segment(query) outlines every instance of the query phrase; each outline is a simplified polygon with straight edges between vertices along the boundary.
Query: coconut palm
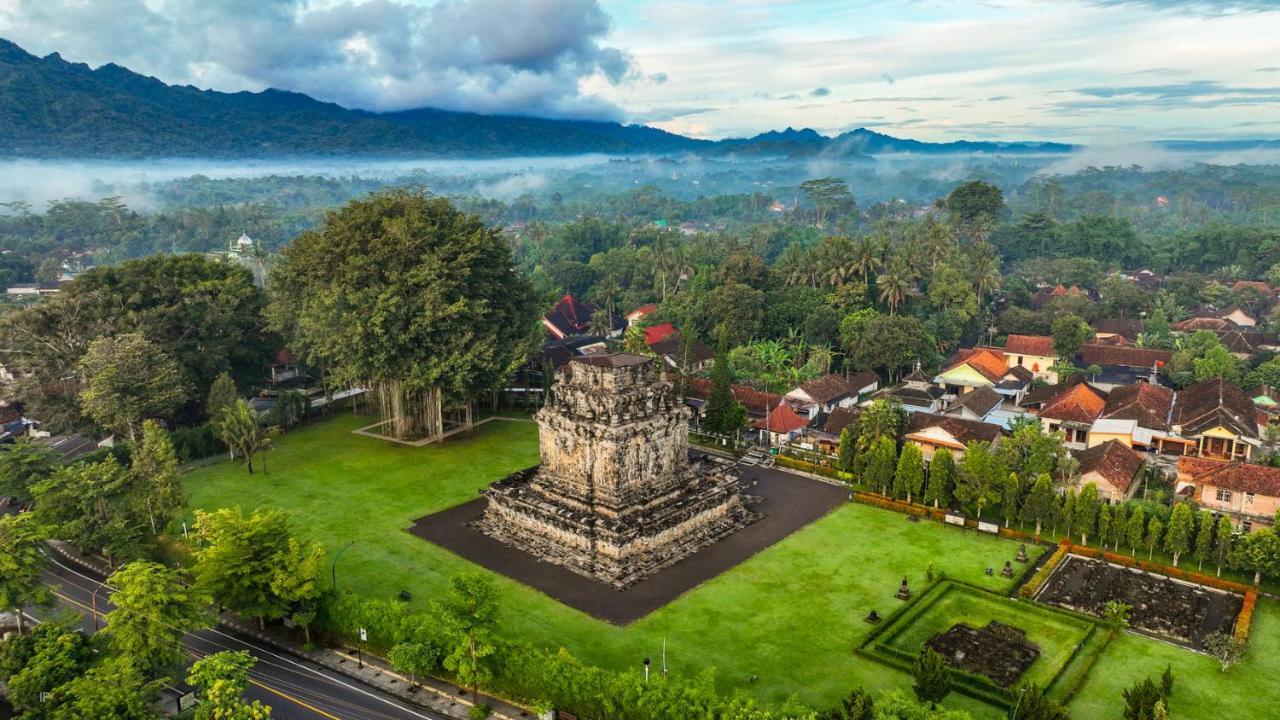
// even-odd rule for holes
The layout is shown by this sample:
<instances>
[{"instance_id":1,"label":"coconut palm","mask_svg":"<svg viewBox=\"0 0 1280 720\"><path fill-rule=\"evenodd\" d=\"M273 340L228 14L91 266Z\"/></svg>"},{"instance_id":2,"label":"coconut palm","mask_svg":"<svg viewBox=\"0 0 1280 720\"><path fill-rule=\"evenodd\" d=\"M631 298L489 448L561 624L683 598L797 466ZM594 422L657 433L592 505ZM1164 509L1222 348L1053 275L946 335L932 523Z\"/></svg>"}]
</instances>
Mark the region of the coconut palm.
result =
<instances>
[{"instance_id":1,"label":"coconut palm","mask_svg":"<svg viewBox=\"0 0 1280 720\"><path fill-rule=\"evenodd\" d=\"M853 269L862 276L862 281L866 283L870 273L878 271L883 265L881 248L872 236L862 236L855 244L853 250Z\"/></svg>"},{"instance_id":2,"label":"coconut palm","mask_svg":"<svg viewBox=\"0 0 1280 720\"><path fill-rule=\"evenodd\" d=\"M896 258L876 280L880 291L880 298L888 307L891 315L895 314L898 306L917 291L913 276L908 267Z\"/></svg>"},{"instance_id":3,"label":"coconut palm","mask_svg":"<svg viewBox=\"0 0 1280 720\"><path fill-rule=\"evenodd\" d=\"M789 286L795 286L803 284L806 280L805 263L805 250L795 243L787 244L774 266L784 279L785 284Z\"/></svg>"}]
</instances>

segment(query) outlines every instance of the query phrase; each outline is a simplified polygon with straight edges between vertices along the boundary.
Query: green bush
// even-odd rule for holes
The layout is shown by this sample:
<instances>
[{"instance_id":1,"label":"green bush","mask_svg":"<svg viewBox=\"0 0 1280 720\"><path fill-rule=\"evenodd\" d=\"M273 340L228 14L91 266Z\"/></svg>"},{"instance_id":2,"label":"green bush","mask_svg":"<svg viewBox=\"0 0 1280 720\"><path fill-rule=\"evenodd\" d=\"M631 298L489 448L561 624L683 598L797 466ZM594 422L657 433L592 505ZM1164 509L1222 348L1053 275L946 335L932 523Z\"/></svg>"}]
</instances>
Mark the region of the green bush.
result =
<instances>
[{"instance_id":1,"label":"green bush","mask_svg":"<svg viewBox=\"0 0 1280 720\"><path fill-rule=\"evenodd\" d=\"M177 428L171 431L170 436L180 462L188 462L216 455L226 451L226 447L210 423L197 426Z\"/></svg>"}]
</instances>

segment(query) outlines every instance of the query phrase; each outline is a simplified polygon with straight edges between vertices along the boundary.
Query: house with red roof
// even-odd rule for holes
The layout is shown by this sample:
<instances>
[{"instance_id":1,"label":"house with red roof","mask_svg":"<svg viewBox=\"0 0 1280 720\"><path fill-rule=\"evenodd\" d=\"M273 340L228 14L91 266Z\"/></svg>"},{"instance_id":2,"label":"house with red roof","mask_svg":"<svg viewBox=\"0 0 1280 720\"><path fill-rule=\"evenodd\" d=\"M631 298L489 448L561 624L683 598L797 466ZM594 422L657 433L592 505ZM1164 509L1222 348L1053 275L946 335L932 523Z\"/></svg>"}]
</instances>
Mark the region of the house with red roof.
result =
<instances>
[{"instance_id":1,"label":"house with red roof","mask_svg":"<svg viewBox=\"0 0 1280 720\"><path fill-rule=\"evenodd\" d=\"M949 450L957 461L963 458L969 444L976 441L986 442L996 446L1003 434L1003 427L994 424L970 420L952 416L921 413L910 414L907 428L903 438L904 442L911 442L920 448L926 462L931 461L936 452L943 449Z\"/></svg>"},{"instance_id":2,"label":"house with red roof","mask_svg":"<svg viewBox=\"0 0 1280 720\"><path fill-rule=\"evenodd\" d=\"M1120 441L1111 440L1082 450L1071 451L1079 464L1077 476L1073 482L1078 490L1091 482L1095 485L1100 499L1109 503L1121 502L1132 497L1140 485L1141 474L1145 466L1145 457Z\"/></svg>"},{"instance_id":3,"label":"house with red roof","mask_svg":"<svg viewBox=\"0 0 1280 720\"><path fill-rule=\"evenodd\" d=\"M1095 365L1101 371L1089 377L1093 384L1107 390L1123 385L1129 385L1141 382L1159 383L1160 371L1172 361L1173 351L1160 349L1131 347L1094 342L1086 344L1082 347L1076 359L1075 365L1084 369Z\"/></svg>"},{"instance_id":4,"label":"house with red roof","mask_svg":"<svg viewBox=\"0 0 1280 720\"><path fill-rule=\"evenodd\" d=\"M1183 457L1178 460L1177 477L1177 492L1188 496L1201 506L1214 512L1228 514L1237 525L1247 531L1260 526L1271 527L1280 505L1280 469L1246 462L1190 457Z\"/></svg>"},{"instance_id":5,"label":"house with red roof","mask_svg":"<svg viewBox=\"0 0 1280 720\"><path fill-rule=\"evenodd\" d=\"M642 305L627 313L624 317L628 327L636 325L643 320L643 318L657 311L658 307L653 303L648 303Z\"/></svg>"},{"instance_id":6,"label":"house with red roof","mask_svg":"<svg viewBox=\"0 0 1280 720\"><path fill-rule=\"evenodd\" d=\"M810 419L797 414L791 407L784 402L779 402L766 417L756 420L751 424L752 428L761 431L767 438L770 446L782 445L794 439L809 423Z\"/></svg>"},{"instance_id":7,"label":"house with red roof","mask_svg":"<svg viewBox=\"0 0 1280 720\"><path fill-rule=\"evenodd\" d=\"M646 345L651 346L660 341L678 332L672 323L667 322L643 328Z\"/></svg>"},{"instance_id":8,"label":"house with red roof","mask_svg":"<svg viewBox=\"0 0 1280 720\"><path fill-rule=\"evenodd\" d=\"M1106 405L1107 393L1088 383L1081 382L1069 385L1045 402L1037 414L1044 429L1048 432L1062 431L1065 436L1065 444L1069 449L1086 449L1089 432L1093 424L1101 415Z\"/></svg>"},{"instance_id":9,"label":"house with red roof","mask_svg":"<svg viewBox=\"0 0 1280 720\"><path fill-rule=\"evenodd\" d=\"M577 300L570 294L566 294L543 317L543 326L554 339L563 339L571 336L587 334L594 316L598 309L595 305ZM614 336L620 333L622 328L622 321L614 315L609 316L609 335Z\"/></svg>"},{"instance_id":10,"label":"house with red roof","mask_svg":"<svg viewBox=\"0 0 1280 720\"><path fill-rule=\"evenodd\" d=\"M1036 379L1040 379L1052 384L1058 382L1058 374L1050 369L1057 363L1057 355L1054 349L1052 336L1045 336L1010 334L1007 339L1003 352L1009 367L1021 367L1030 371Z\"/></svg>"}]
</instances>

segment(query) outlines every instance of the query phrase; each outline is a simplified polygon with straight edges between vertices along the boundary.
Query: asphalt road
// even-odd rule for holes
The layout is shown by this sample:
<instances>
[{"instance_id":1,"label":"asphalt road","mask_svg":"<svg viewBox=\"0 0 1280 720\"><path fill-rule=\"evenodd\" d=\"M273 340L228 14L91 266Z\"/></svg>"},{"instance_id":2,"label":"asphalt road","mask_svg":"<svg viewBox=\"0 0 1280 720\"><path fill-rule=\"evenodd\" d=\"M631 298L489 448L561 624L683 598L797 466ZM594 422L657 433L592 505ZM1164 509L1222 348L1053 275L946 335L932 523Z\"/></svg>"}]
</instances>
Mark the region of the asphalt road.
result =
<instances>
[{"instance_id":1,"label":"asphalt road","mask_svg":"<svg viewBox=\"0 0 1280 720\"><path fill-rule=\"evenodd\" d=\"M247 650L257 659L247 696L273 707L273 718L280 720L384 720L417 719L446 720L444 716L407 705L397 699L377 692L315 664L298 660L233 633L216 628L188 634L184 642L193 659L224 650ZM80 568L70 566L50 553L50 561L44 574L46 583L52 587L59 602L79 612L83 618L86 631L95 632L95 614L98 626L104 625L101 619L111 608L106 601L109 590L96 575Z\"/></svg>"}]
</instances>

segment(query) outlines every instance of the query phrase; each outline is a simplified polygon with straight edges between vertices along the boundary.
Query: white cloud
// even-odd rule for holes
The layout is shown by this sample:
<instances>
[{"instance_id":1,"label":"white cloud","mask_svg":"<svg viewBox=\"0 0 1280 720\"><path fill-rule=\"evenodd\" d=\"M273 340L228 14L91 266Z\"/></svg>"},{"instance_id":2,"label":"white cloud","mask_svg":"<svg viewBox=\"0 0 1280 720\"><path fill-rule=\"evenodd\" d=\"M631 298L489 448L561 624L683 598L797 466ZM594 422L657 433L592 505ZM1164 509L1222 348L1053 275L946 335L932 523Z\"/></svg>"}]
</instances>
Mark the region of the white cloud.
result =
<instances>
[{"instance_id":1,"label":"white cloud","mask_svg":"<svg viewBox=\"0 0 1280 720\"><path fill-rule=\"evenodd\" d=\"M579 117L617 117L621 113L615 104L579 91L583 79L597 78L607 85L621 83L633 69L628 54L604 42L612 21L595 0L443 0L424 6L399 0L332 0L321 4L298 0L113 0L107 3L78 0L0 0L0 33L36 53L58 51L70 59L97 64L114 62L170 82L189 82L226 90L282 88L355 107L383 110L428 106L479 111Z\"/></svg>"}]
</instances>

